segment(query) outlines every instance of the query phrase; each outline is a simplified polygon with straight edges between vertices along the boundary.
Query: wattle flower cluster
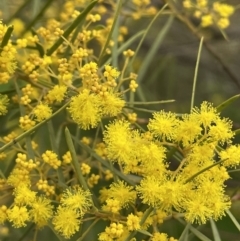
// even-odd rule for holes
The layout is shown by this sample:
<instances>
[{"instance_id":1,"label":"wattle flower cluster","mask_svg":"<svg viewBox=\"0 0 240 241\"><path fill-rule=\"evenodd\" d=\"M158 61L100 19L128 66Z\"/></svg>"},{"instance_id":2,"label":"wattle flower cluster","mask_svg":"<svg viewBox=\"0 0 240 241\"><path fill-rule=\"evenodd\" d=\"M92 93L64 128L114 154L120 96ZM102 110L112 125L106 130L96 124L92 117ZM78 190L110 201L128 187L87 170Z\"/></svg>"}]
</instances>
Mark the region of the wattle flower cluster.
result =
<instances>
[{"instance_id":1,"label":"wattle flower cluster","mask_svg":"<svg viewBox=\"0 0 240 241\"><path fill-rule=\"evenodd\" d=\"M194 223L204 224L211 218L217 220L222 217L231 204L228 196L225 195L224 186L224 182L230 178L226 168L239 165L240 159L235 157L240 156L240 147L231 144L234 133L231 129L232 125L231 121L225 118L221 118L216 109L209 103L203 102L200 109L196 108L192 109L191 113L179 117L174 113L162 111L154 113L153 118L149 121L147 139L145 133L131 129L129 122L122 120L117 120L110 124L104 134L104 139L106 146L108 159L119 164L125 173L130 173L141 177L140 183L135 188L143 203L162 211L169 215L176 212L183 213L187 221ZM171 159L176 159L178 166L175 170L169 168L171 160L167 159L167 155L171 150L174 153ZM224 151L222 148L223 144L228 146Z\"/></svg>"}]
</instances>

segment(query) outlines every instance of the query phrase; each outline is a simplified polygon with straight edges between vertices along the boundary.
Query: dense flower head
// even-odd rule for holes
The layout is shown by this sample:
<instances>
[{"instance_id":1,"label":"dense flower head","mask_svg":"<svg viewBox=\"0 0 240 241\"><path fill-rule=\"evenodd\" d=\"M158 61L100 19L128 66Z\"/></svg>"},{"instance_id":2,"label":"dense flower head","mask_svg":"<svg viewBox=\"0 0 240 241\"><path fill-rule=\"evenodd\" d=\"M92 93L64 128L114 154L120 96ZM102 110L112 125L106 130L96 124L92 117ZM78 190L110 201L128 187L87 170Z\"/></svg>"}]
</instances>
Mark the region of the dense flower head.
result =
<instances>
[{"instance_id":1,"label":"dense flower head","mask_svg":"<svg viewBox=\"0 0 240 241\"><path fill-rule=\"evenodd\" d=\"M7 210L8 220L13 223L13 226L17 228L23 227L27 225L26 222L29 221L29 214L27 210L26 206L19 206L15 205L10 209Z\"/></svg>"},{"instance_id":2,"label":"dense flower head","mask_svg":"<svg viewBox=\"0 0 240 241\"><path fill-rule=\"evenodd\" d=\"M51 108L48 105L41 103L39 104L34 108L33 112L36 118L36 120L40 122L50 117L52 113L52 112Z\"/></svg>"},{"instance_id":3,"label":"dense flower head","mask_svg":"<svg viewBox=\"0 0 240 241\"><path fill-rule=\"evenodd\" d=\"M79 95L72 97L72 99L68 109L73 119L81 128L86 129L93 128L97 126L101 119L102 108L101 104L101 100L97 95L90 93L90 91L86 89L79 94Z\"/></svg>"},{"instance_id":4,"label":"dense flower head","mask_svg":"<svg viewBox=\"0 0 240 241\"><path fill-rule=\"evenodd\" d=\"M36 192L30 190L30 188L26 185L22 184L15 188L14 192L15 198L14 200L15 204L20 205L28 205L32 203L36 198Z\"/></svg>"},{"instance_id":5,"label":"dense flower head","mask_svg":"<svg viewBox=\"0 0 240 241\"><path fill-rule=\"evenodd\" d=\"M109 198L113 198L119 201L120 206L122 207L126 206L130 203L132 203L135 201L136 197L136 191L130 186L129 186L125 183L121 181L119 181L110 185L109 194Z\"/></svg>"},{"instance_id":6,"label":"dense flower head","mask_svg":"<svg viewBox=\"0 0 240 241\"><path fill-rule=\"evenodd\" d=\"M170 112L160 111L161 112L154 113L153 119L150 119L148 126L148 129L155 134L155 135L164 140L170 140L174 139L176 135L176 131L179 123L177 118L175 114Z\"/></svg>"},{"instance_id":7,"label":"dense flower head","mask_svg":"<svg viewBox=\"0 0 240 241\"><path fill-rule=\"evenodd\" d=\"M127 121L119 120L121 121L116 121L109 125L106 130L104 136L104 140L107 145L107 149L108 157L111 160L117 160L121 163L126 163L131 159L132 153L134 149L133 143L131 141L131 132L129 123Z\"/></svg>"},{"instance_id":8,"label":"dense flower head","mask_svg":"<svg viewBox=\"0 0 240 241\"><path fill-rule=\"evenodd\" d=\"M92 204L91 201L91 193L88 191L84 191L81 187L77 186L74 186L74 187L70 189L66 189L62 195L60 202L63 207L67 207L72 209L82 215L90 208Z\"/></svg>"},{"instance_id":9,"label":"dense flower head","mask_svg":"<svg viewBox=\"0 0 240 241\"><path fill-rule=\"evenodd\" d=\"M45 98L45 99L51 103L55 101L60 102L63 100L66 94L67 90L67 86L61 85L55 85L48 93Z\"/></svg>"},{"instance_id":10,"label":"dense flower head","mask_svg":"<svg viewBox=\"0 0 240 241\"><path fill-rule=\"evenodd\" d=\"M55 214L52 221L55 230L61 234L66 238L69 238L74 234L80 229L80 224L81 222L79 218L82 216L75 210L68 207L59 206L56 213Z\"/></svg>"},{"instance_id":11,"label":"dense flower head","mask_svg":"<svg viewBox=\"0 0 240 241\"><path fill-rule=\"evenodd\" d=\"M53 207L51 204L51 200L46 198L43 196L39 196L30 204L29 204L31 208L29 212L30 217L33 222L36 223L38 227L42 227L46 225L49 219L52 218L53 212Z\"/></svg>"},{"instance_id":12,"label":"dense flower head","mask_svg":"<svg viewBox=\"0 0 240 241\"><path fill-rule=\"evenodd\" d=\"M230 145L226 150L222 150L219 154L220 158L224 161L223 164L226 167L235 167L239 165L240 163L240 146L238 145Z\"/></svg>"}]
</instances>

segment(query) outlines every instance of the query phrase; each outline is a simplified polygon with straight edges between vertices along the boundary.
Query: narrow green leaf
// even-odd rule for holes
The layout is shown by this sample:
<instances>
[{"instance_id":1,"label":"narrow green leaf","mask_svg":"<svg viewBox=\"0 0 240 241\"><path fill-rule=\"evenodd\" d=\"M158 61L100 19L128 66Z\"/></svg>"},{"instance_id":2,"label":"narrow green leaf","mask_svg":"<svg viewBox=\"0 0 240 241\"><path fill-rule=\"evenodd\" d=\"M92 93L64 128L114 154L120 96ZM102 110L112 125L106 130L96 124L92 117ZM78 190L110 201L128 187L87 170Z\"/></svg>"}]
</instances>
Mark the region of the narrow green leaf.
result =
<instances>
[{"instance_id":1,"label":"narrow green leaf","mask_svg":"<svg viewBox=\"0 0 240 241\"><path fill-rule=\"evenodd\" d=\"M213 234L214 240L215 241L221 241L221 238L218 231L216 224L213 219L210 219L210 222Z\"/></svg>"},{"instance_id":2,"label":"narrow green leaf","mask_svg":"<svg viewBox=\"0 0 240 241\"><path fill-rule=\"evenodd\" d=\"M64 39L65 38L69 38L68 37L77 26L84 20L86 16L92 9L98 1L96 0L94 1L92 1L79 15L72 23L63 34ZM53 45L50 49L47 50L47 56L48 56L52 55L59 46L63 43L64 40L61 36Z\"/></svg>"},{"instance_id":3,"label":"narrow green leaf","mask_svg":"<svg viewBox=\"0 0 240 241\"><path fill-rule=\"evenodd\" d=\"M17 238L17 241L21 241L26 240L27 235L31 232L33 232L34 227L35 229L36 224L35 223L31 223L23 232L22 234L21 232L21 236L18 240Z\"/></svg>"},{"instance_id":4,"label":"narrow green leaf","mask_svg":"<svg viewBox=\"0 0 240 241\"><path fill-rule=\"evenodd\" d=\"M151 110L143 108L139 108L135 107L125 106L125 108L131 109L135 111L139 111L149 113L153 113L157 111L155 110Z\"/></svg>"},{"instance_id":5,"label":"narrow green leaf","mask_svg":"<svg viewBox=\"0 0 240 241\"><path fill-rule=\"evenodd\" d=\"M49 221L48 224L48 226L53 232L58 239L60 241L64 241L67 239L65 239L58 234L56 230L55 230L53 225L52 222Z\"/></svg>"},{"instance_id":6,"label":"narrow green leaf","mask_svg":"<svg viewBox=\"0 0 240 241\"><path fill-rule=\"evenodd\" d=\"M115 27L116 24L119 16L122 4L122 0L119 0L117 5L115 15L114 13L114 18L112 26L107 38L107 39L103 48L100 54L98 61L99 66L101 65L101 61L103 56L104 55L107 48L111 39L113 31L114 31Z\"/></svg>"},{"instance_id":7,"label":"narrow green leaf","mask_svg":"<svg viewBox=\"0 0 240 241\"><path fill-rule=\"evenodd\" d=\"M239 99L240 95L239 93L238 95L236 95L228 99L216 107L216 108L218 112L222 112L223 108L224 109L234 102L238 99Z\"/></svg>"},{"instance_id":8,"label":"narrow green leaf","mask_svg":"<svg viewBox=\"0 0 240 241\"><path fill-rule=\"evenodd\" d=\"M213 241L211 240L203 234L198 230L195 228L190 224L189 225L189 230L197 237L201 240L204 241ZM176 220L177 220L182 224L185 226L188 224L183 220L180 218L176 218Z\"/></svg>"},{"instance_id":9,"label":"narrow green leaf","mask_svg":"<svg viewBox=\"0 0 240 241\"><path fill-rule=\"evenodd\" d=\"M238 129L234 131L235 135L239 135L240 133L240 129Z\"/></svg>"},{"instance_id":10,"label":"narrow green leaf","mask_svg":"<svg viewBox=\"0 0 240 241\"><path fill-rule=\"evenodd\" d=\"M233 215L230 210L227 210L226 212L236 227L240 232L240 225L237 220Z\"/></svg>"},{"instance_id":11,"label":"narrow green leaf","mask_svg":"<svg viewBox=\"0 0 240 241\"><path fill-rule=\"evenodd\" d=\"M192 91L191 101L190 110L191 111L194 106L195 93L196 89L196 85L198 72L200 59L202 48L204 38L202 37L200 41L199 47L198 51L196 64L194 74L193 86Z\"/></svg>"},{"instance_id":12,"label":"narrow green leaf","mask_svg":"<svg viewBox=\"0 0 240 241\"><path fill-rule=\"evenodd\" d=\"M187 241L188 239L188 235L190 224L189 222L185 227L179 239L177 240L180 241Z\"/></svg>"},{"instance_id":13,"label":"narrow green leaf","mask_svg":"<svg viewBox=\"0 0 240 241\"><path fill-rule=\"evenodd\" d=\"M239 172L240 172L240 169L235 169L231 170L228 170L228 173Z\"/></svg>"},{"instance_id":14,"label":"narrow green leaf","mask_svg":"<svg viewBox=\"0 0 240 241\"><path fill-rule=\"evenodd\" d=\"M74 167L79 183L81 184L84 190L89 190L88 186L82 174L80 167L75 150L71 135L67 127L65 129L65 134L66 140L69 150L71 154L72 159L72 163Z\"/></svg>"},{"instance_id":15,"label":"narrow green leaf","mask_svg":"<svg viewBox=\"0 0 240 241\"><path fill-rule=\"evenodd\" d=\"M154 236L153 235L147 231L145 230L137 230L137 232L141 233L150 237Z\"/></svg>"},{"instance_id":16,"label":"narrow green leaf","mask_svg":"<svg viewBox=\"0 0 240 241\"><path fill-rule=\"evenodd\" d=\"M4 47L5 46L6 46L10 38L13 31L14 27L15 26L11 25L7 28L7 30L5 34L1 43L0 50L0 54L1 52Z\"/></svg>"},{"instance_id":17,"label":"narrow green leaf","mask_svg":"<svg viewBox=\"0 0 240 241\"><path fill-rule=\"evenodd\" d=\"M57 146L55 134L53 126L52 120L49 120L47 123L47 124L49 135L51 146L52 149L54 153L56 153L59 158L59 152ZM64 186L66 186L63 173L61 168L58 168L57 171L59 185Z\"/></svg>"},{"instance_id":18,"label":"narrow green leaf","mask_svg":"<svg viewBox=\"0 0 240 241\"><path fill-rule=\"evenodd\" d=\"M150 29L155 21L165 9L168 5L169 4L165 4L154 17L151 21L147 28L146 27L146 31L144 31L144 34L141 39L135 51L135 53L130 62L129 65L133 65L132 64L134 61L140 49L145 38L149 32Z\"/></svg>"},{"instance_id":19,"label":"narrow green leaf","mask_svg":"<svg viewBox=\"0 0 240 241\"><path fill-rule=\"evenodd\" d=\"M45 53L43 46L39 43L37 43L39 42L35 43L37 51L38 50L40 57L43 57ZM31 31L33 35L37 35L36 31L33 29Z\"/></svg>"},{"instance_id":20,"label":"narrow green leaf","mask_svg":"<svg viewBox=\"0 0 240 241\"><path fill-rule=\"evenodd\" d=\"M156 38L152 46L148 52L148 54L146 55L143 63L138 74L138 78L137 79L138 83L140 83L142 82L149 67L158 49L161 45L165 37L173 22L174 17L171 15L166 22L164 26L156 37Z\"/></svg>"},{"instance_id":21,"label":"narrow green leaf","mask_svg":"<svg viewBox=\"0 0 240 241\"><path fill-rule=\"evenodd\" d=\"M135 101L131 102L131 106L132 105L149 105L162 104L175 102L175 100L165 100L161 101L156 101L142 102L137 102ZM128 104L130 104L129 102L125 102Z\"/></svg>"},{"instance_id":22,"label":"narrow green leaf","mask_svg":"<svg viewBox=\"0 0 240 241\"><path fill-rule=\"evenodd\" d=\"M190 226L189 228L192 233L201 240L204 241L212 241L212 240L208 238L208 237L203 234L198 230L191 225Z\"/></svg>"}]
</instances>

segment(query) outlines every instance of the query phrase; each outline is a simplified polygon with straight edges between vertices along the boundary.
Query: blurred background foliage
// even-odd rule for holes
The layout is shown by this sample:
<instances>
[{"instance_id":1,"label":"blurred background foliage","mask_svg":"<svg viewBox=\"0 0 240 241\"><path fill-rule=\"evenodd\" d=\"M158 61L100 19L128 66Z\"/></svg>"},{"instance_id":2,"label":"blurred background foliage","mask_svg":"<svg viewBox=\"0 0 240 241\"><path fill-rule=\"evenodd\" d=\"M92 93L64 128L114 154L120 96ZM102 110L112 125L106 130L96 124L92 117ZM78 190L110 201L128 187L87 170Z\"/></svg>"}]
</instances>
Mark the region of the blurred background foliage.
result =
<instances>
[{"instance_id":1,"label":"blurred background foliage","mask_svg":"<svg viewBox=\"0 0 240 241\"><path fill-rule=\"evenodd\" d=\"M151 106L151 109L159 110L162 109L174 111L178 113L184 113L189 112L192 90L194 72L199 45L199 39L187 28L185 24L174 18L169 27L166 34L154 53L151 57L150 63L139 84L142 91L137 93L136 100L142 101L143 100L150 101L174 99L176 101L168 104ZM217 106L227 99L240 93L240 40L239 42L240 30L239 26L240 20L240 12L237 8L235 13L231 18L231 25L224 31L228 39L226 40L218 29L211 27L201 30L205 41L221 59L220 61L203 46L198 73L195 101L195 105L199 106L202 101L206 100L213 103ZM58 14L62 9L64 2L63 0L1 0L0 5L1 17L6 24L14 24L15 18L21 19L27 28L36 28L46 23L47 20L54 17L58 19ZM143 44L134 62L134 73L141 71L142 64L153 46L159 33L164 27L169 17L168 15L161 15L154 23L145 39ZM240 236L239 231L233 224L229 217L227 216L216 224L221 235L222 241L240 241ZM227 183L229 194L235 197L232 208L233 214L240 220L240 179L239 172L232 172L232 179ZM126 40L138 32L147 28L153 17L143 17L137 20L122 18L124 25L128 26L128 32ZM240 100L237 100L223 111L222 115L233 120L235 130L240 128ZM162 225L161 231L167 232L170 236L179 237L184 229L184 225L175 220L169 220ZM29 226L25 228L15 230L11 237L23 237L15 240L30 240L24 238L23 233L27 234L31 230ZM213 241L212 229L210 223L197 228L202 232ZM55 236L50 230L39 233L42 240L56 240ZM101 232L102 228L101 224L94 226L94 233L90 234L83 240L96 240L96 233ZM159 0L152 0L152 4L159 10L165 3L165 1ZM227 0L226 3L239 7L239 0ZM139 111L138 116L143 119L147 119L150 115ZM42 126L42 140L46 140L47 133ZM8 123L9 130L17 125L17 122ZM0 122L2 127L7 120L1 117ZM232 76L223 68L221 62L228 68ZM1 87L1 91L10 88L8 85ZM134 51L137 45L136 41L131 47ZM200 24L194 19L191 19L196 26ZM195 235L188 240L198 240ZM35 23L32 26L32 20L38 16ZM85 223L82 228L86 229L89 224ZM236 136L235 141L239 143L240 138ZM137 240L141 240L144 237L140 235ZM15 36L19 36L20 33L15 32ZM108 7L108 11L112 11L111 7ZM1 135L6 134L0 130ZM70 240L76 240L75 236ZM43 9L42 14L38 15L41 11ZM118 63L121 65L121 58ZM93 135L90 131L88 134ZM61 116L57 119L61 120Z\"/></svg>"}]
</instances>

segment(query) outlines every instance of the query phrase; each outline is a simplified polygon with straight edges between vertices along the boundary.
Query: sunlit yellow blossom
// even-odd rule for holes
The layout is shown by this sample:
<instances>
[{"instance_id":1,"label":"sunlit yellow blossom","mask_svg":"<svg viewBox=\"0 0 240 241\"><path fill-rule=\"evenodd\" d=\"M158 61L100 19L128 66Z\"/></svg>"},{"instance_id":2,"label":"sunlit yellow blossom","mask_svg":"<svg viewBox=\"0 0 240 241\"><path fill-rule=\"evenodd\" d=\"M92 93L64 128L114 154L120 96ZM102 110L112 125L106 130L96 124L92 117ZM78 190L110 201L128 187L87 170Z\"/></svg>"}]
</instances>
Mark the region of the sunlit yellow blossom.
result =
<instances>
[{"instance_id":1,"label":"sunlit yellow blossom","mask_svg":"<svg viewBox=\"0 0 240 241\"><path fill-rule=\"evenodd\" d=\"M100 122L101 118L102 107L101 106L101 100L97 95L93 94L91 94L89 90L85 89L79 95L72 97L72 100L68 109L74 121L83 129L87 129L96 127L99 122Z\"/></svg>"},{"instance_id":2,"label":"sunlit yellow blossom","mask_svg":"<svg viewBox=\"0 0 240 241\"><path fill-rule=\"evenodd\" d=\"M182 121L180 121L179 125L176 131L176 136L175 140L182 143L183 146L185 147L191 144L201 135L202 129L197 120L194 116L190 115L184 115Z\"/></svg>"},{"instance_id":3,"label":"sunlit yellow blossom","mask_svg":"<svg viewBox=\"0 0 240 241\"><path fill-rule=\"evenodd\" d=\"M27 39L17 39L17 48L21 49L19 48L25 48L27 45Z\"/></svg>"},{"instance_id":4,"label":"sunlit yellow blossom","mask_svg":"<svg viewBox=\"0 0 240 241\"><path fill-rule=\"evenodd\" d=\"M207 27L212 25L213 23L213 19L211 14L206 15L202 16L201 21L201 26L203 27Z\"/></svg>"},{"instance_id":5,"label":"sunlit yellow blossom","mask_svg":"<svg viewBox=\"0 0 240 241\"><path fill-rule=\"evenodd\" d=\"M112 79L116 79L120 74L120 72L116 70L116 69L109 65L105 65L105 70L103 74L105 78L106 76L107 81L112 81Z\"/></svg>"},{"instance_id":6,"label":"sunlit yellow blossom","mask_svg":"<svg viewBox=\"0 0 240 241\"><path fill-rule=\"evenodd\" d=\"M159 224L163 223L165 218L168 216L166 212L161 210L160 208L160 210L156 210L156 212L153 216L154 221L158 223Z\"/></svg>"},{"instance_id":7,"label":"sunlit yellow blossom","mask_svg":"<svg viewBox=\"0 0 240 241\"><path fill-rule=\"evenodd\" d=\"M13 226L17 228L23 227L26 226L26 221L29 221L29 215L26 207L25 206L21 206L21 207L15 205L15 206L11 207L13 208L7 210L8 220L11 221Z\"/></svg>"},{"instance_id":8,"label":"sunlit yellow blossom","mask_svg":"<svg viewBox=\"0 0 240 241\"><path fill-rule=\"evenodd\" d=\"M88 88L92 86L96 80L98 82L99 77L98 76L97 72L98 68L97 64L95 62L91 62L86 64L81 68L79 69L80 77L82 78L83 86L84 88Z\"/></svg>"},{"instance_id":9,"label":"sunlit yellow blossom","mask_svg":"<svg viewBox=\"0 0 240 241\"><path fill-rule=\"evenodd\" d=\"M164 140L164 139L171 140L175 138L176 137L176 133L178 126L179 122L175 114L170 112L161 111L153 114L153 119L150 119L148 126L148 129L152 132L158 137Z\"/></svg>"},{"instance_id":10,"label":"sunlit yellow blossom","mask_svg":"<svg viewBox=\"0 0 240 241\"><path fill-rule=\"evenodd\" d=\"M60 202L62 206L70 208L82 215L91 207L92 203L91 198L91 194L89 191L85 191L81 188L79 186L75 186L71 189L66 189L62 195Z\"/></svg>"},{"instance_id":11,"label":"sunlit yellow blossom","mask_svg":"<svg viewBox=\"0 0 240 241\"><path fill-rule=\"evenodd\" d=\"M122 236L123 232L123 225L118 223L111 223L110 226L105 228L105 232L100 233L98 240L101 241L111 241L117 238L120 238Z\"/></svg>"},{"instance_id":12,"label":"sunlit yellow blossom","mask_svg":"<svg viewBox=\"0 0 240 241\"><path fill-rule=\"evenodd\" d=\"M84 163L82 163L81 166L81 170L83 175L86 175L90 173L91 169L91 168L88 164Z\"/></svg>"},{"instance_id":13,"label":"sunlit yellow blossom","mask_svg":"<svg viewBox=\"0 0 240 241\"><path fill-rule=\"evenodd\" d=\"M119 212L121 208L119 200L112 198L108 198L106 201L106 205L105 205L101 208L105 211L110 212L115 214L119 213Z\"/></svg>"},{"instance_id":14,"label":"sunlit yellow blossom","mask_svg":"<svg viewBox=\"0 0 240 241\"><path fill-rule=\"evenodd\" d=\"M61 161L59 160L58 159L57 154L49 150L46 151L46 152L42 154L43 161L46 163L47 163L55 169L56 169L61 165Z\"/></svg>"},{"instance_id":15,"label":"sunlit yellow blossom","mask_svg":"<svg viewBox=\"0 0 240 241\"><path fill-rule=\"evenodd\" d=\"M19 120L20 125L20 129L21 128L24 130L28 130L32 128L36 123L36 122L31 119L28 115L24 115L26 116L21 116Z\"/></svg>"},{"instance_id":16,"label":"sunlit yellow blossom","mask_svg":"<svg viewBox=\"0 0 240 241\"><path fill-rule=\"evenodd\" d=\"M230 24L230 22L228 18L220 18L217 22L217 26L222 29L223 29L227 28Z\"/></svg>"},{"instance_id":17,"label":"sunlit yellow blossom","mask_svg":"<svg viewBox=\"0 0 240 241\"><path fill-rule=\"evenodd\" d=\"M213 9L217 12L218 12L221 17L227 18L233 14L234 12L234 7L228 4L226 4L218 2L214 2L213 5Z\"/></svg>"},{"instance_id":18,"label":"sunlit yellow blossom","mask_svg":"<svg viewBox=\"0 0 240 241\"><path fill-rule=\"evenodd\" d=\"M193 164L200 167L203 165L208 161L213 159L214 155L215 155L214 150L215 152L215 146L214 144L212 145L208 143L202 143L204 144L197 145L193 145L190 152L188 154L186 158L188 159L190 163L195 163Z\"/></svg>"},{"instance_id":19,"label":"sunlit yellow blossom","mask_svg":"<svg viewBox=\"0 0 240 241\"><path fill-rule=\"evenodd\" d=\"M40 104L36 106L33 110L34 115L36 116L36 120L40 122L50 117L52 113L52 111L50 107L48 105L44 104Z\"/></svg>"},{"instance_id":20,"label":"sunlit yellow blossom","mask_svg":"<svg viewBox=\"0 0 240 241\"><path fill-rule=\"evenodd\" d=\"M160 186L164 183L160 181L155 177L149 176L148 176L142 180L139 186L136 188L138 192L140 197L143 201L143 203L148 204L154 207L157 207L159 204L160 206L160 198L158 194Z\"/></svg>"},{"instance_id":21,"label":"sunlit yellow blossom","mask_svg":"<svg viewBox=\"0 0 240 241\"><path fill-rule=\"evenodd\" d=\"M214 141L221 143L219 144L223 144L226 142L230 143L232 138L233 138L234 134L235 133L231 130L232 126L232 122L229 120L225 118L220 119L219 117L215 122L215 124L209 127L210 129L208 133L209 137Z\"/></svg>"},{"instance_id":22,"label":"sunlit yellow blossom","mask_svg":"<svg viewBox=\"0 0 240 241\"><path fill-rule=\"evenodd\" d=\"M152 239L152 241L168 241L167 234L166 233L162 233L156 232L158 233L154 233Z\"/></svg>"},{"instance_id":23,"label":"sunlit yellow blossom","mask_svg":"<svg viewBox=\"0 0 240 241\"><path fill-rule=\"evenodd\" d=\"M81 216L77 211L69 207L65 207L59 206L55 215L53 218L52 222L55 230L68 239L80 229L80 219L79 219Z\"/></svg>"},{"instance_id":24,"label":"sunlit yellow blossom","mask_svg":"<svg viewBox=\"0 0 240 241\"><path fill-rule=\"evenodd\" d=\"M137 156L139 161L141 160L140 168L142 172L142 175L149 175L150 172L152 174L150 175L159 176L163 176L166 172L166 168L167 166L165 162L166 154L165 156L166 149L158 143L157 142L149 141L145 141L139 145L139 148Z\"/></svg>"},{"instance_id":25,"label":"sunlit yellow blossom","mask_svg":"<svg viewBox=\"0 0 240 241\"><path fill-rule=\"evenodd\" d=\"M161 233L158 232L154 233L152 238L151 241L178 241L178 239L174 239L173 237L168 238L168 235L165 233Z\"/></svg>"},{"instance_id":26,"label":"sunlit yellow blossom","mask_svg":"<svg viewBox=\"0 0 240 241\"><path fill-rule=\"evenodd\" d=\"M139 217L134 215L132 213L128 215L127 218L127 226L129 231L137 230L140 229L140 225L139 222L140 224L140 219Z\"/></svg>"},{"instance_id":27,"label":"sunlit yellow blossom","mask_svg":"<svg viewBox=\"0 0 240 241\"><path fill-rule=\"evenodd\" d=\"M181 182L175 181L170 181L168 180L160 185L157 191L158 199L159 199L159 203L164 206L166 210L171 210L172 206L173 207L177 210L180 210L181 208L182 203L186 198L186 194L189 189L189 185L187 185ZM144 195L144 191L142 191L143 196Z\"/></svg>"},{"instance_id":28,"label":"sunlit yellow blossom","mask_svg":"<svg viewBox=\"0 0 240 241\"><path fill-rule=\"evenodd\" d=\"M193 223L195 222L199 224L205 224L209 218L214 218L214 220L217 220L226 214L223 213L228 210L230 206L230 203L226 196L225 196L220 192L217 193L214 189L209 190L208 194L207 196L202 193L200 188L197 192L194 192L190 195L184 200L184 205L186 209L185 217L187 221ZM213 194L211 190L215 192Z\"/></svg>"},{"instance_id":29,"label":"sunlit yellow blossom","mask_svg":"<svg viewBox=\"0 0 240 241\"><path fill-rule=\"evenodd\" d=\"M117 160L122 163L126 163L126 162L130 161L132 152L134 147L132 142L131 141L131 133L129 125L129 123L125 121L119 120L121 121L116 121L107 126L107 129L104 134L104 140L107 145L107 154L110 160Z\"/></svg>"},{"instance_id":30,"label":"sunlit yellow blossom","mask_svg":"<svg viewBox=\"0 0 240 241\"><path fill-rule=\"evenodd\" d=\"M11 75L12 74L13 74L17 66L16 63L16 55L17 51L15 47L9 42L6 46L4 46L0 54L0 70L1 72L5 72L5 71Z\"/></svg>"},{"instance_id":31,"label":"sunlit yellow blossom","mask_svg":"<svg viewBox=\"0 0 240 241\"><path fill-rule=\"evenodd\" d=\"M226 166L227 167L231 167L238 166L240 163L240 146L238 145L231 145L231 146L226 149L227 150L222 150L219 155L220 155L221 160L225 160L222 165Z\"/></svg>"},{"instance_id":32,"label":"sunlit yellow blossom","mask_svg":"<svg viewBox=\"0 0 240 241\"><path fill-rule=\"evenodd\" d=\"M138 85L136 81L135 80L131 80L129 86L130 90L133 92L135 92L137 87L138 87Z\"/></svg>"},{"instance_id":33,"label":"sunlit yellow blossom","mask_svg":"<svg viewBox=\"0 0 240 241\"><path fill-rule=\"evenodd\" d=\"M100 175L92 174L91 175L87 180L87 183L90 188L93 188L95 184L96 185L97 185L100 178Z\"/></svg>"},{"instance_id":34,"label":"sunlit yellow blossom","mask_svg":"<svg viewBox=\"0 0 240 241\"><path fill-rule=\"evenodd\" d=\"M63 155L62 160L63 158L63 163L67 164L71 163L72 159L71 155L69 151L68 151Z\"/></svg>"},{"instance_id":35,"label":"sunlit yellow blossom","mask_svg":"<svg viewBox=\"0 0 240 241\"><path fill-rule=\"evenodd\" d=\"M45 192L46 196L54 195L55 193L55 187L50 185L49 185L47 180L40 179L36 184L37 188L42 191Z\"/></svg>"},{"instance_id":36,"label":"sunlit yellow blossom","mask_svg":"<svg viewBox=\"0 0 240 241\"><path fill-rule=\"evenodd\" d=\"M103 115L109 116L111 117L116 116L121 113L123 106L124 108L125 102L125 101L115 94L113 93L107 92L107 93L102 99L102 111Z\"/></svg>"},{"instance_id":37,"label":"sunlit yellow blossom","mask_svg":"<svg viewBox=\"0 0 240 241\"><path fill-rule=\"evenodd\" d=\"M23 184L15 188L14 192L15 198L14 200L15 204L20 205L28 205L32 203L36 198L36 192L30 190L29 187Z\"/></svg>"},{"instance_id":38,"label":"sunlit yellow blossom","mask_svg":"<svg viewBox=\"0 0 240 241\"><path fill-rule=\"evenodd\" d=\"M30 185L31 182L30 181L29 171L18 167L15 167L11 173L10 174L7 180L7 183L15 187L16 187L22 184L29 185Z\"/></svg>"},{"instance_id":39,"label":"sunlit yellow blossom","mask_svg":"<svg viewBox=\"0 0 240 241\"><path fill-rule=\"evenodd\" d=\"M53 207L51 204L51 200L48 199L42 196L41 196L39 197L38 197L30 204L31 208L29 212L30 217L34 223L36 223L38 227L43 227L41 226L47 225L47 221L52 217L53 211L52 212Z\"/></svg>"},{"instance_id":40,"label":"sunlit yellow blossom","mask_svg":"<svg viewBox=\"0 0 240 241\"><path fill-rule=\"evenodd\" d=\"M120 205L123 207L131 203L135 203L134 202L136 198L136 191L132 189L134 188L132 186L128 186L127 184L122 181L117 181L119 182L115 182L110 185L109 193L109 197L113 198L119 201Z\"/></svg>"},{"instance_id":41,"label":"sunlit yellow blossom","mask_svg":"<svg viewBox=\"0 0 240 241\"><path fill-rule=\"evenodd\" d=\"M55 101L60 102L63 100L66 94L67 88L67 86L63 85L55 85L52 90L50 90L46 96L46 99L51 103Z\"/></svg>"},{"instance_id":42,"label":"sunlit yellow blossom","mask_svg":"<svg viewBox=\"0 0 240 241\"><path fill-rule=\"evenodd\" d=\"M195 119L196 117L196 121L201 125L201 124L206 128L216 121L219 117L219 112L218 114L216 108L214 108L212 104L205 101L201 104L201 105L200 109L196 107L192 109L192 114Z\"/></svg>"}]
</instances>

